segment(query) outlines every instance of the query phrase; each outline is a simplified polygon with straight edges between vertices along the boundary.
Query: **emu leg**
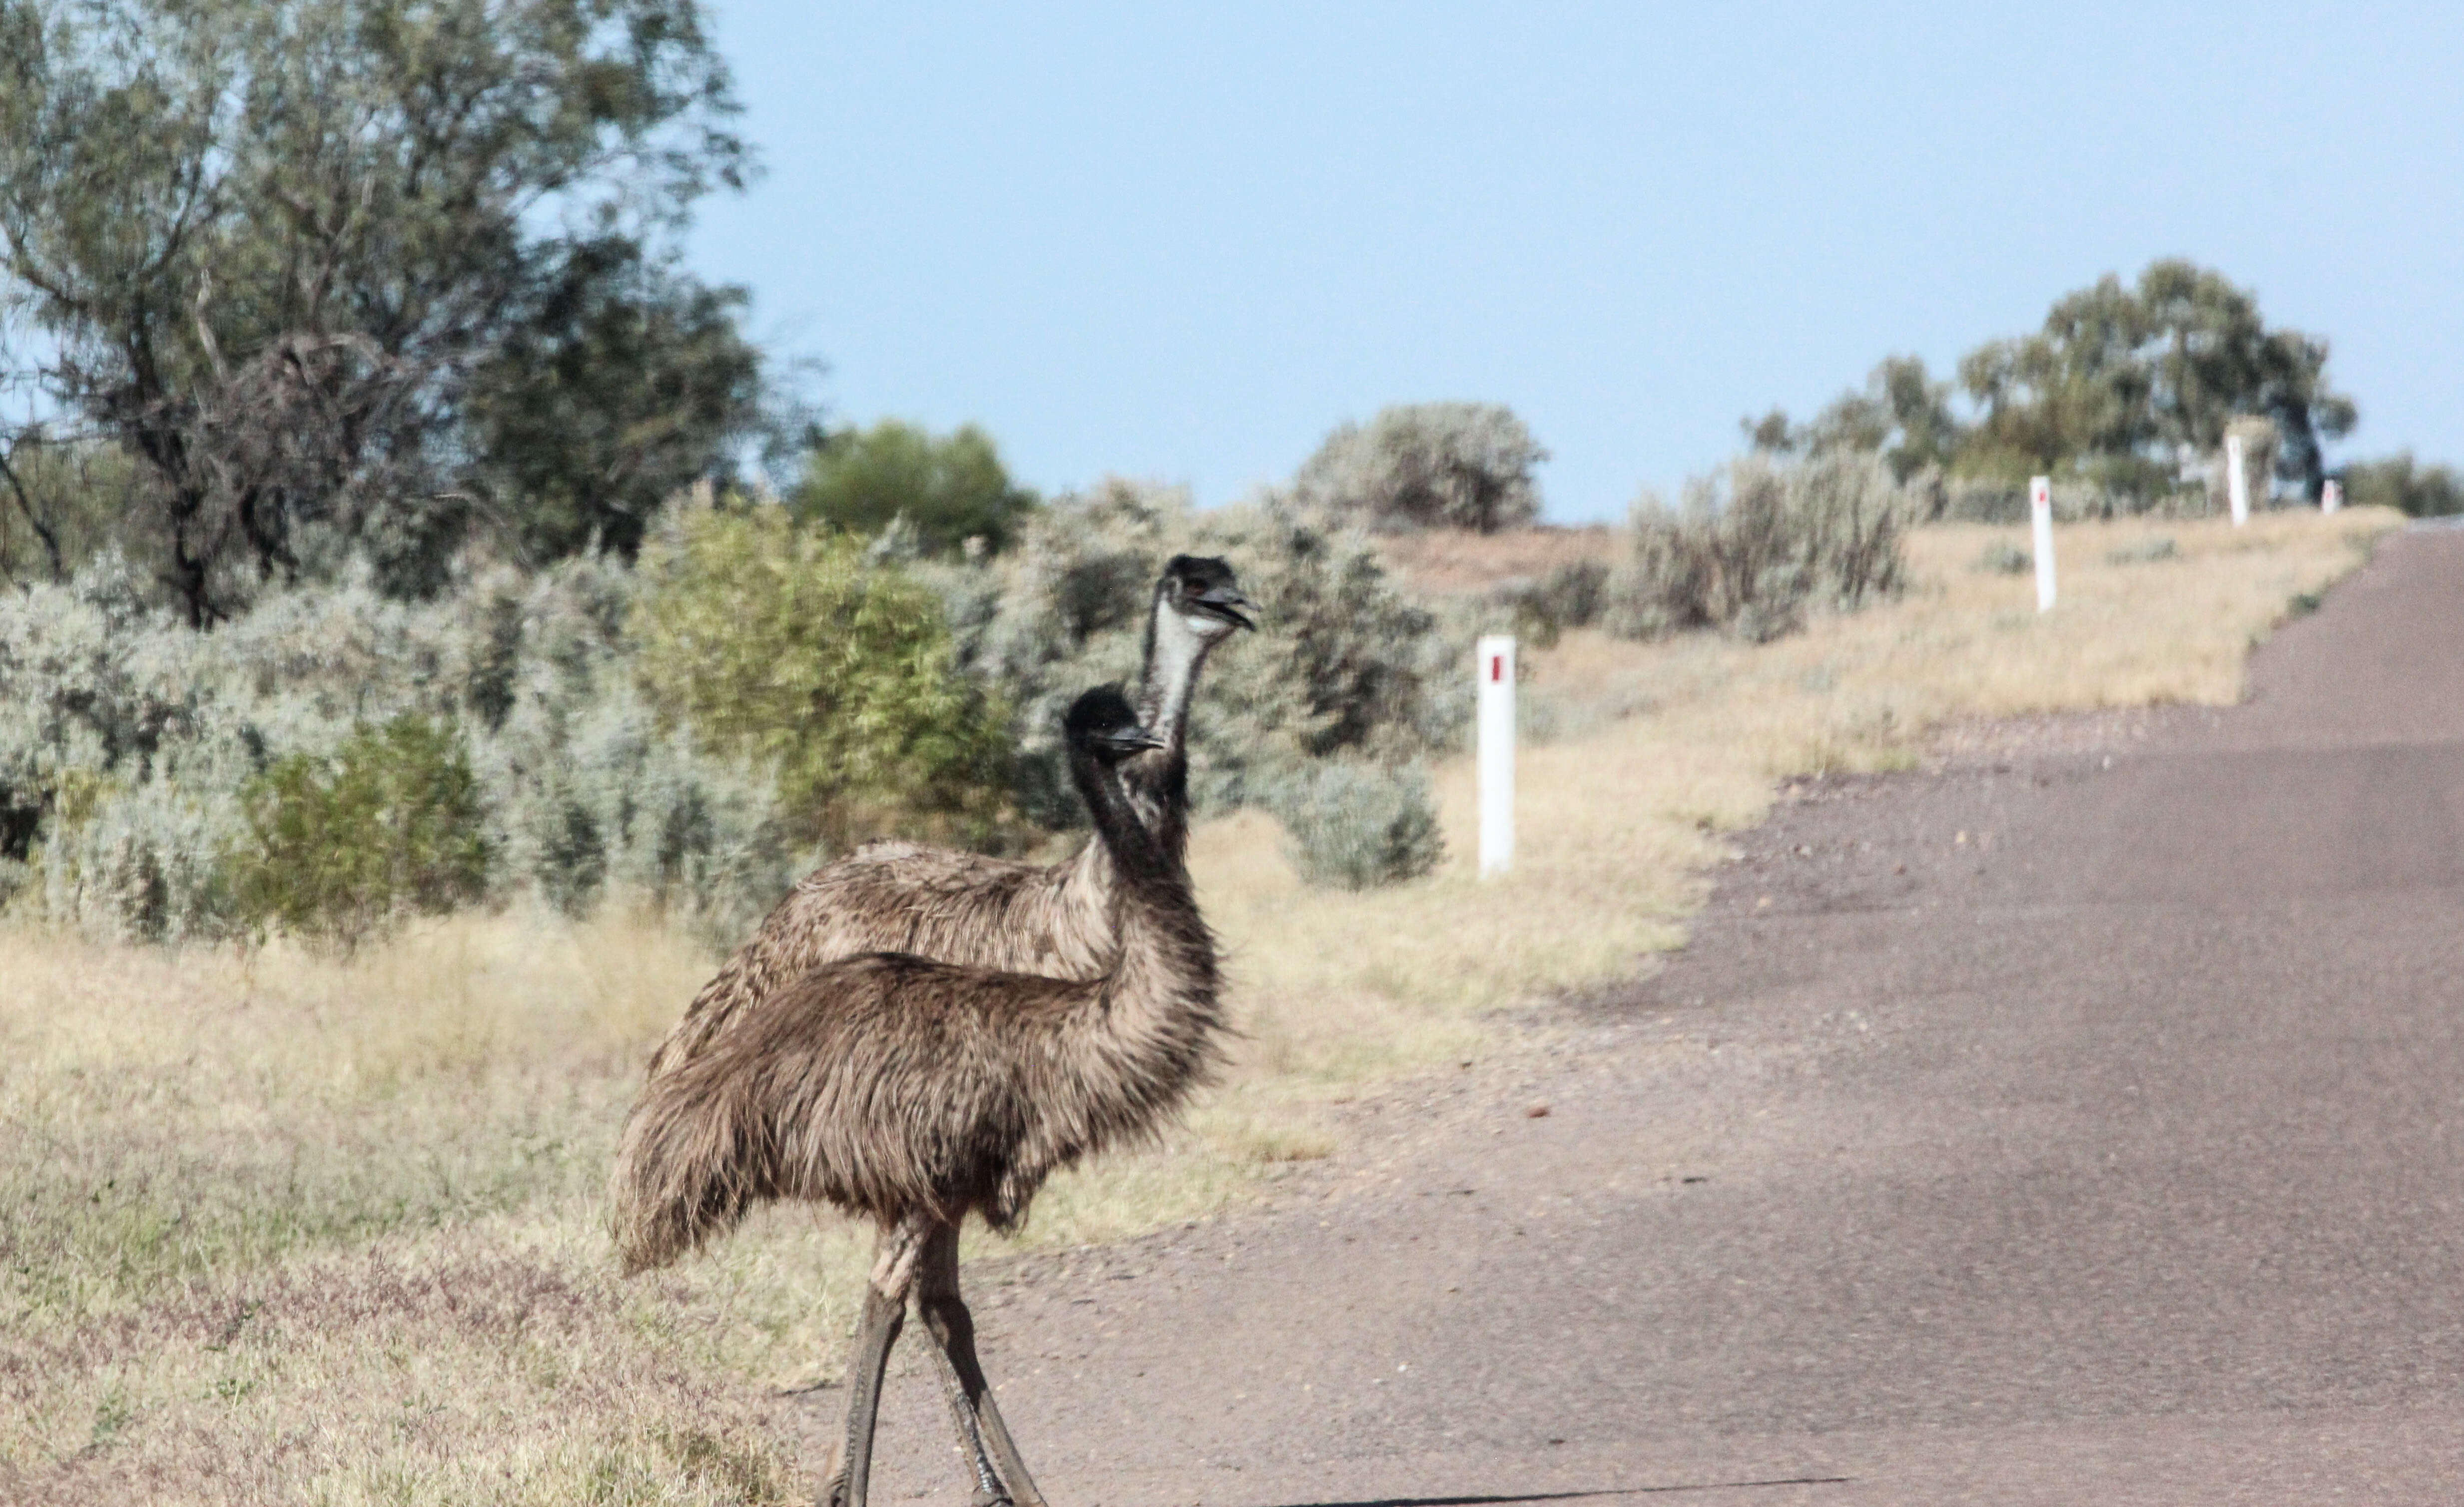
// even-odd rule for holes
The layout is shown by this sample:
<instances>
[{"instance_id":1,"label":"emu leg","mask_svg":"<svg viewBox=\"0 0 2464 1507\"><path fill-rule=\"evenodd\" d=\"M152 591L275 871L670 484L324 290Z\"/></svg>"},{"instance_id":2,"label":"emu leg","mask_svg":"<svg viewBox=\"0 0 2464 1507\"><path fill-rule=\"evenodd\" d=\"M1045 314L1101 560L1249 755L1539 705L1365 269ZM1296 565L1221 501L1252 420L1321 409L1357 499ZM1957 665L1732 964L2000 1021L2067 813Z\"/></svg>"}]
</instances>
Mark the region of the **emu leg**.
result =
<instances>
[{"instance_id":1,"label":"emu leg","mask_svg":"<svg viewBox=\"0 0 2464 1507\"><path fill-rule=\"evenodd\" d=\"M978 1477L978 1503L1007 1500L1019 1507L1047 1507L1002 1420L976 1352L972 1317L959 1293L957 1281L957 1229L946 1226L927 1244L918 1275L917 1307L939 1354L944 1386L963 1453L968 1455Z\"/></svg>"},{"instance_id":2,"label":"emu leg","mask_svg":"<svg viewBox=\"0 0 2464 1507\"><path fill-rule=\"evenodd\" d=\"M855 1356L849 1374L849 1399L845 1438L826 1474L819 1507L866 1507L870 1456L882 1384L890 1352L903 1325L908 1296L914 1283L917 1268L935 1225L926 1215L912 1213L880 1229L867 1292Z\"/></svg>"},{"instance_id":3,"label":"emu leg","mask_svg":"<svg viewBox=\"0 0 2464 1507\"><path fill-rule=\"evenodd\" d=\"M904 1323L905 1297L890 1297L873 1288L868 1288L854 1360L848 1375L849 1392L845 1434L818 1500L818 1507L866 1507L870 1457L882 1383L891 1348Z\"/></svg>"}]
</instances>

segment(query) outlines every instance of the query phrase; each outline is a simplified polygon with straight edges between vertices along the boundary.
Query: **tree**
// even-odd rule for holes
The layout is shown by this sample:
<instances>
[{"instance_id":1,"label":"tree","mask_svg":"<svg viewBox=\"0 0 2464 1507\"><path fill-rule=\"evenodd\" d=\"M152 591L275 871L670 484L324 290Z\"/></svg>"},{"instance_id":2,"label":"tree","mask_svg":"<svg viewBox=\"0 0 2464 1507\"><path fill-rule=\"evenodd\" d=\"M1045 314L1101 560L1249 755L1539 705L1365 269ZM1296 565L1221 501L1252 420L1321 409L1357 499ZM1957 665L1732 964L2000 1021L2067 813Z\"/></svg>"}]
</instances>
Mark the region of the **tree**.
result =
<instances>
[{"instance_id":1,"label":"tree","mask_svg":"<svg viewBox=\"0 0 2464 1507\"><path fill-rule=\"evenodd\" d=\"M41 426L0 426L0 584L24 585L38 581L66 584L78 567L107 546L132 542L122 538L124 513L139 481L129 457L114 448L90 442L55 443Z\"/></svg>"},{"instance_id":2,"label":"tree","mask_svg":"<svg viewBox=\"0 0 2464 1507\"><path fill-rule=\"evenodd\" d=\"M1903 484L1929 466L1972 478L2015 483L2036 473L2077 477L2112 491L2150 497L2178 486L2185 462L2212 457L2236 418L2264 419L2275 426L2275 474L2314 495L2323 475L2321 441L2348 434L2359 420L2355 404L2325 382L2327 344L2298 331L2267 328L2253 295L2214 272L2178 259L2152 263L2132 286L2110 274L2056 301L2037 333L1986 343L1961 360L1958 376L1971 413L1953 407L1951 385L1934 381L1916 356L1889 358L1804 426L1777 408L1740 424L1750 449L1778 456L1810 458L1837 452L1880 454Z\"/></svg>"},{"instance_id":3,"label":"tree","mask_svg":"<svg viewBox=\"0 0 2464 1507\"><path fill-rule=\"evenodd\" d=\"M525 498L490 493L490 476L536 482L464 422L475 381L517 330L554 345L579 307L657 292L706 317L687 279L645 279L639 261L599 251L613 241L640 246L680 225L693 200L715 186L741 184L749 154L725 126L737 106L692 0L0 0L0 294L35 334L11 363L55 432L116 443L140 464L142 521L165 580L198 626L235 611L253 578L363 554L397 589L420 590L476 519L521 511ZM576 303L576 275L606 279ZM507 445L531 434L516 423L492 436Z\"/></svg>"},{"instance_id":4,"label":"tree","mask_svg":"<svg viewBox=\"0 0 2464 1507\"><path fill-rule=\"evenodd\" d=\"M1793 426L1783 409L1774 408L1758 420L1740 421L1750 448L1772 455L1815 457L1837 452L1878 454L1888 464L1896 480L1903 483L1927 466L1947 467L1966 434L1950 404L1951 385L1932 380L1920 357L1888 357L1871 372L1861 389L1850 389L1832 402L1808 426Z\"/></svg>"},{"instance_id":5,"label":"tree","mask_svg":"<svg viewBox=\"0 0 2464 1507\"><path fill-rule=\"evenodd\" d=\"M2270 418L2281 439L2276 473L2314 494L2323 474L2321 441L2349 433L2359 419L2354 404L2325 382L2326 342L2299 332L2266 327L2254 296L2212 271L2178 259L2152 263L2131 288L2111 274L2056 303L2036 335L1990 342L1962 360L1960 382L1983 413L1959 457L1959 469L1976 474L2025 475L2031 470L2079 474L2119 490L2148 491L2167 486L2185 457L2213 453L2234 416Z\"/></svg>"},{"instance_id":6,"label":"tree","mask_svg":"<svg viewBox=\"0 0 2464 1507\"><path fill-rule=\"evenodd\" d=\"M697 480L727 481L732 450L762 424L762 361L735 323L746 296L738 289L710 289L648 257L631 238L608 235L574 244L547 269L528 314L474 370L464 414L480 457L472 483L495 502L529 558L554 558L596 545L631 558L653 513L665 500Z\"/></svg>"},{"instance_id":7,"label":"tree","mask_svg":"<svg viewBox=\"0 0 2464 1507\"><path fill-rule=\"evenodd\" d=\"M1542 499L1532 471L1548 456L1520 419L1503 404L1436 403L1385 407L1365 427L1347 423L1331 433L1296 476L1295 489L1304 501L1375 531L1394 533L1445 526L1486 534L1534 521Z\"/></svg>"},{"instance_id":8,"label":"tree","mask_svg":"<svg viewBox=\"0 0 2464 1507\"><path fill-rule=\"evenodd\" d=\"M808 451L803 477L785 499L800 520L822 523L863 535L875 535L902 517L927 553L948 553L976 538L992 554L1006 548L1028 514L1039 505L1035 493L1011 482L990 436L970 424L942 438L897 420L885 420L865 430L847 429L828 436Z\"/></svg>"},{"instance_id":9,"label":"tree","mask_svg":"<svg viewBox=\"0 0 2464 1507\"><path fill-rule=\"evenodd\" d=\"M2464 478L2447 465L2419 465L2409 450L2381 459L2349 464L2341 470L2347 504L2355 506L2387 506L2416 517L2464 515Z\"/></svg>"}]
</instances>

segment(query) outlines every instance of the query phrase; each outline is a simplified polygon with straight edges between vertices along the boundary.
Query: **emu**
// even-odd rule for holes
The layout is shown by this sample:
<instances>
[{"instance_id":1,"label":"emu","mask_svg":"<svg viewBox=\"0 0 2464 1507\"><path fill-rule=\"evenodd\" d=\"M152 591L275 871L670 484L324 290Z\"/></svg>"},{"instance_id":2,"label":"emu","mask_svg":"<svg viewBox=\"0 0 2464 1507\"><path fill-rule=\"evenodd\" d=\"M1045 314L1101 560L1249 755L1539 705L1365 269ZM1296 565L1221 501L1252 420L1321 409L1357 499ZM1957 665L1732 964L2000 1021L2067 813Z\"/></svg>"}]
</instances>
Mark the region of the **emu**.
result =
<instances>
[{"instance_id":1,"label":"emu","mask_svg":"<svg viewBox=\"0 0 2464 1507\"><path fill-rule=\"evenodd\" d=\"M705 1050L743 1010L826 960L884 950L1054 977L1089 977L1106 967L1112 942L1108 904L1115 883L1114 855L1105 842L1091 842L1073 859L1045 867L884 840L807 874L705 986L651 1058L649 1076L657 1079ZM1122 764L1123 783L1143 825L1177 866L1186 849L1186 727L1197 679L1212 647L1236 630L1255 627L1232 568L1221 558L1177 556L1167 563L1154 592L1137 710L1143 726L1158 731L1162 743Z\"/></svg>"},{"instance_id":2,"label":"emu","mask_svg":"<svg viewBox=\"0 0 2464 1507\"><path fill-rule=\"evenodd\" d=\"M831 961L741 1007L736 1019L698 1055L649 1081L625 1130L613 1184L614 1225L627 1272L667 1263L735 1226L752 1205L766 1200L822 1201L875 1222L878 1237L850 1375L847 1419L822 1500L836 1507L865 1507L879 1387L911 1295L935 1344L960 1445L975 1473L979 1503L1043 1504L999 1412L975 1351L972 1319L958 1290L957 1239L961 1219L975 1212L998 1232L1015 1229L1045 1178L1089 1153L1151 1135L1216 1064L1223 1023L1217 998L1216 950L1181 866L1141 820L1121 775L1125 759L1166 747L1113 687L1082 694L1064 719L1071 773L1115 876L1108 891L1113 955L1100 975L1072 980L880 951Z\"/></svg>"}]
</instances>

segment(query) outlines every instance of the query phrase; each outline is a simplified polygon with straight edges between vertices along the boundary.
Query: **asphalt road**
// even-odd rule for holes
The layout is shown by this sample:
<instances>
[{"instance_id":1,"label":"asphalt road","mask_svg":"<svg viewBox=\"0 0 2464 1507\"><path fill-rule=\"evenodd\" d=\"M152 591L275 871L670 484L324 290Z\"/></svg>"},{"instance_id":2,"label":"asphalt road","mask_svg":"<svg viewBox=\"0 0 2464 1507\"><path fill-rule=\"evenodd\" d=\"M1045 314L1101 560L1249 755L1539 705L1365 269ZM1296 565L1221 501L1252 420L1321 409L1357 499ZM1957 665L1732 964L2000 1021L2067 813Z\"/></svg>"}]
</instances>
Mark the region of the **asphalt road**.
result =
<instances>
[{"instance_id":1,"label":"asphalt road","mask_svg":"<svg viewBox=\"0 0 2464 1507\"><path fill-rule=\"evenodd\" d=\"M1355 1150L1295 1180L1267 1210L1104 1252L1010 1264L980 1282L984 1353L1023 1448L1058 1506L1484 1503L1585 1495L1764 1503L2464 1502L2464 534L2413 532L2258 654L2246 706L2054 728L2053 743L1922 775L1818 785L1747 841L1688 950L1650 980L1543 1014L1506 1060L1362 1109ZM937 1404L911 1363L886 1409L879 1496L964 1499ZM840 1401L815 1397L817 1435Z\"/></svg>"}]
</instances>

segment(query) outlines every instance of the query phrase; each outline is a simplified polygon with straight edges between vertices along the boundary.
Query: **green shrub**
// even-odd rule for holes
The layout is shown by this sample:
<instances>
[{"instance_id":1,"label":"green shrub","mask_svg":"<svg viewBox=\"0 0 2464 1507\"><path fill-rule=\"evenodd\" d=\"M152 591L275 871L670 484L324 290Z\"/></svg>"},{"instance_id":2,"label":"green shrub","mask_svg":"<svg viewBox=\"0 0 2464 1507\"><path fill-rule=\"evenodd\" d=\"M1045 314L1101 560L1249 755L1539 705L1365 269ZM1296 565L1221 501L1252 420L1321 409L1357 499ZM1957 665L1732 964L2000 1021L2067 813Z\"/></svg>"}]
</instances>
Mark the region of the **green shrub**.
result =
<instances>
[{"instance_id":1,"label":"green shrub","mask_svg":"<svg viewBox=\"0 0 2464 1507\"><path fill-rule=\"evenodd\" d=\"M1426 770L1418 765L1394 768L1345 760L1320 762L1293 769L1264 793L1264 802L1286 828L1285 855L1308 883L1320 886L1358 890L1402 882L1426 874L1441 861L1444 850Z\"/></svg>"},{"instance_id":2,"label":"green shrub","mask_svg":"<svg viewBox=\"0 0 2464 1507\"><path fill-rule=\"evenodd\" d=\"M2034 562L2032 553L2007 540L1995 540L1982 552L1974 567L1979 571L2010 575L2025 574L2033 568Z\"/></svg>"},{"instance_id":3,"label":"green shrub","mask_svg":"<svg viewBox=\"0 0 2464 1507\"><path fill-rule=\"evenodd\" d=\"M943 438L891 419L863 430L846 430L829 436L807 454L804 476L784 499L798 520L872 536L902 519L925 553L953 553L974 539L989 554L1005 549L1039 503L1033 492L1013 484L989 435L971 424Z\"/></svg>"},{"instance_id":4,"label":"green shrub","mask_svg":"<svg viewBox=\"0 0 2464 1507\"><path fill-rule=\"evenodd\" d=\"M236 911L249 921L351 949L407 912L440 914L478 898L485 890L489 859L476 781L455 727L416 714L403 714L379 727L362 727L330 756L297 754L277 760L241 793L249 837L231 856L231 886Z\"/></svg>"},{"instance_id":5,"label":"green shrub","mask_svg":"<svg viewBox=\"0 0 2464 1507\"><path fill-rule=\"evenodd\" d=\"M1868 455L1828 454L1791 464L1750 453L1731 461L1724 478L1689 481L1681 509L1671 509L1646 493L1632 513L1633 555L1610 581L1607 624L1623 637L1649 638L1697 628L1718 628L1757 644L1797 629L1808 608L1848 611L1904 589L1902 545L1912 504L1881 460Z\"/></svg>"},{"instance_id":6,"label":"green shrub","mask_svg":"<svg viewBox=\"0 0 2464 1507\"><path fill-rule=\"evenodd\" d=\"M661 717L691 728L700 745L775 770L780 800L833 847L889 831L986 845L1002 840L1008 770L1004 710L958 670L941 600L903 569L868 560L862 542L843 533L799 530L781 508L757 504L751 508L692 510L674 516L643 552L641 588L631 620L644 692Z\"/></svg>"}]
</instances>

